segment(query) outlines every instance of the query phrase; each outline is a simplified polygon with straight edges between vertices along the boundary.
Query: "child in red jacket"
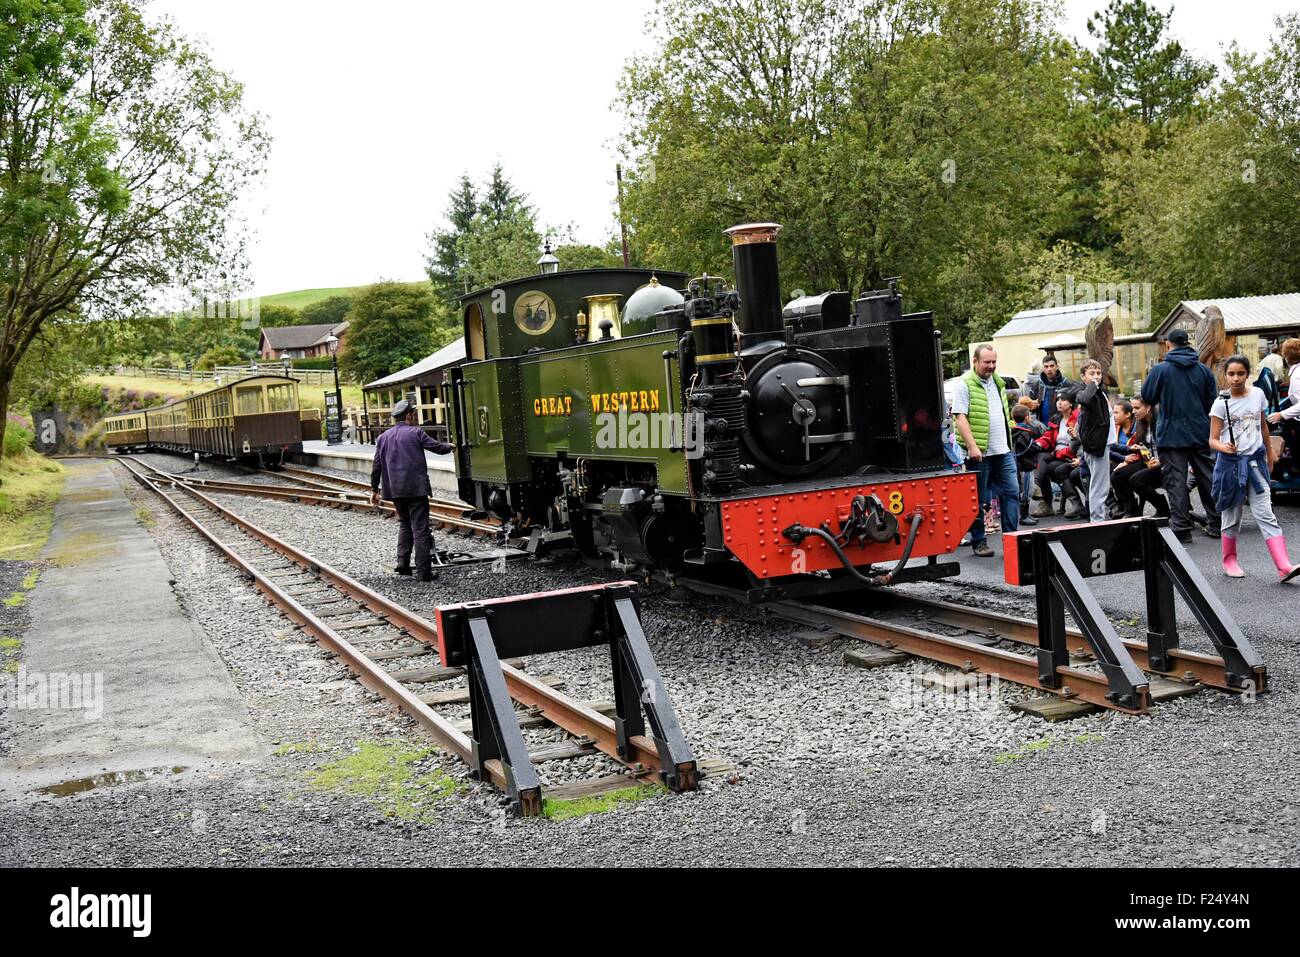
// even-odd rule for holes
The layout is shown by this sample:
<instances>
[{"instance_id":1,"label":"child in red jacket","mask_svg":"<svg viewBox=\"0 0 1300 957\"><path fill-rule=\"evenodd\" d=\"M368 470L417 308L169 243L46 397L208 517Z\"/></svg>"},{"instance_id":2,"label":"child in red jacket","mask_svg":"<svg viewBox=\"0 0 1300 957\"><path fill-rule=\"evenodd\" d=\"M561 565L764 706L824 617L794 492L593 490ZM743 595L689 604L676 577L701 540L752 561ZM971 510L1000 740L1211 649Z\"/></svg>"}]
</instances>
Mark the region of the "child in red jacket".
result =
<instances>
[{"instance_id":1,"label":"child in red jacket","mask_svg":"<svg viewBox=\"0 0 1300 957\"><path fill-rule=\"evenodd\" d=\"M1056 404L1058 413L1051 421L1046 431L1034 444L1041 450L1036 471L1036 480L1040 489L1041 500L1033 513L1034 517L1045 517L1054 514L1051 486L1054 482L1061 485L1063 490L1062 512L1068 517L1082 513L1082 506L1074 501L1079 495L1071 480L1071 472L1077 465L1077 454L1072 448L1073 430L1077 425L1078 413L1072 392L1057 393Z\"/></svg>"}]
</instances>

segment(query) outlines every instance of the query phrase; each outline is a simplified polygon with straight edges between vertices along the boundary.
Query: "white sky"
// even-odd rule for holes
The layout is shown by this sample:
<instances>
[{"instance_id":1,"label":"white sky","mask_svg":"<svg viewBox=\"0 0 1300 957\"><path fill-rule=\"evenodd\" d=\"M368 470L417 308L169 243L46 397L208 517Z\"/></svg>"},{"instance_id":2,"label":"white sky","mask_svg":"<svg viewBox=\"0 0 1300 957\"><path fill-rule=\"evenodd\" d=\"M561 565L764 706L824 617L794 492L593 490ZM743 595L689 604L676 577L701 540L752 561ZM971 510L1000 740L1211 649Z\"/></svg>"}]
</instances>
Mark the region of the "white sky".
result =
<instances>
[{"instance_id":1,"label":"white sky","mask_svg":"<svg viewBox=\"0 0 1300 957\"><path fill-rule=\"evenodd\" d=\"M599 243L613 233L614 149L621 122L612 104L624 59L650 46L644 31L654 0L492 0L404 2L400 0L153 0L152 11L169 14L186 34L206 37L217 62L245 84L248 104L266 115L274 139L268 176L253 205L252 295L422 277L425 236L439 221L448 192L463 171L482 178L496 160L536 207L542 227L573 223L579 240ZM1195 54L1220 62L1223 45L1234 39L1249 50L1263 49L1271 32L1273 14L1293 7L1258 0L1177 0L1173 23L1175 35ZM1066 32L1084 39L1086 18L1106 0L1065 0Z\"/></svg>"}]
</instances>

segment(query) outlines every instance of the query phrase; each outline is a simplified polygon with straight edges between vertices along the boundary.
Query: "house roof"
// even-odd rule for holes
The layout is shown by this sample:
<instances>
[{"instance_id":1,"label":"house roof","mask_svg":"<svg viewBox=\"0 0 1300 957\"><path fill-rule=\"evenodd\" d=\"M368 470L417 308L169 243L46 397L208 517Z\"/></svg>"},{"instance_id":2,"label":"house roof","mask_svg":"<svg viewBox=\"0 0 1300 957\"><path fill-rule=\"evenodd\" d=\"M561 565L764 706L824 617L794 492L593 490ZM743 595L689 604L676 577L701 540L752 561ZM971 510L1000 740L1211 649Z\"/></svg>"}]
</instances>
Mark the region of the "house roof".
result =
<instances>
[{"instance_id":1,"label":"house roof","mask_svg":"<svg viewBox=\"0 0 1300 957\"><path fill-rule=\"evenodd\" d=\"M349 324L345 321L337 324L321 324L274 327L262 327L262 334L268 346L273 349L304 349L322 344L332 334L340 334L346 330Z\"/></svg>"},{"instance_id":2,"label":"house roof","mask_svg":"<svg viewBox=\"0 0 1300 957\"><path fill-rule=\"evenodd\" d=\"M467 356L464 337L462 337L443 347L429 356L406 368L367 384L362 388L369 389L397 384L457 363L463 361Z\"/></svg>"},{"instance_id":3,"label":"house roof","mask_svg":"<svg viewBox=\"0 0 1300 957\"><path fill-rule=\"evenodd\" d=\"M1188 300L1180 302L1157 329L1157 335L1163 337L1181 317L1185 315L1199 317L1207 306L1216 304L1223 313L1225 330L1228 334L1251 331L1260 331L1272 329L1283 330L1300 328L1300 292L1269 295Z\"/></svg>"},{"instance_id":4,"label":"house roof","mask_svg":"<svg viewBox=\"0 0 1300 957\"><path fill-rule=\"evenodd\" d=\"M1117 304L1115 299L1045 309L1027 310L1018 313L994 334L994 338L1014 335L1061 333L1086 327L1091 320Z\"/></svg>"}]
</instances>

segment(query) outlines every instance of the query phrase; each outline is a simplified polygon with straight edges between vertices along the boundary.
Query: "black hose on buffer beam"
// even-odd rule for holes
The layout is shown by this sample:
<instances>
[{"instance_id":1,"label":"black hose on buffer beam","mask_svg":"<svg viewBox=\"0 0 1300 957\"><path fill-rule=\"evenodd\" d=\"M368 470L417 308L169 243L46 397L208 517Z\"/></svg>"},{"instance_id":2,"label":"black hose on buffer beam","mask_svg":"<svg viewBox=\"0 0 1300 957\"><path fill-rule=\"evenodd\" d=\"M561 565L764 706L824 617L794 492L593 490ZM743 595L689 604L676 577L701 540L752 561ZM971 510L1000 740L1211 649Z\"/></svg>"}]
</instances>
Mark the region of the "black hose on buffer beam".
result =
<instances>
[{"instance_id":1,"label":"black hose on buffer beam","mask_svg":"<svg viewBox=\"0 0 1300 957\"><path fill-rule=\"evenodd\" d=\"M895 566L888 573L873 575L865 575L859 572L831 534L822 529L799 525L792 526L784 531L784 535L797 544L805 537L814 536L826 542L850 574L872 587L888 586L909 561L924 515L919 509L912 514L905 547Z\"/></svg>"}]
</instances>

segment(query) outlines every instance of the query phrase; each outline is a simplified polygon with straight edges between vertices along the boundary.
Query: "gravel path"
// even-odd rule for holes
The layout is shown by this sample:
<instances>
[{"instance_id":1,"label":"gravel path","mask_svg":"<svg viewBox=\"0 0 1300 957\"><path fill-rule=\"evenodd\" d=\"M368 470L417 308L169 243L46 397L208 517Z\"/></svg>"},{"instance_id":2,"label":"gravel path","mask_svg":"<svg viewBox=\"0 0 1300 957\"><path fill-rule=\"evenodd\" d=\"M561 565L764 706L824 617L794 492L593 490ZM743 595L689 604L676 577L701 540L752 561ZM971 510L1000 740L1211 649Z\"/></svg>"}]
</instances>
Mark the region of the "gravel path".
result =
<instances>
[{"instance_id":1,"label":"gravel path","mask_svg":"<svg viewBox=\"0 0 1300 957\"><path fill-rule=\"evenodd\" d=\"M1295 736L1297 657L1292 608L1278 607L1279 634L1251 633L1269 664L1274 691L1251 704L1211 691L1164 704L1149 718L1103 713L1055 725L1020 716L1005 706L1028 695L1005 682L984 706L962 711L916 694L921 674L944 669L919 661L868 672L841 664L848 640L810 648L794 637L798 627L726 601L652 587L643 590L644 626L688 739L699 757L725 759L737 768L732 780L710 779L697 794L655 796L612 812L563 821L505 819L492 790L470 783L460 762L435 752L416 766L449 774L460 787L412 821L387 817L369 798L311 788L307 775L370 741L426 742L408 719L358 686L253 594L232 569L121 471L130 495L155 514L154 531L185 608L202 623L242 692L271 754L263 761L94 791L75 798L37 798L0 809L0 830L16 837L0 847L0 864L613 864L982 865L1015 864L1300 864L1300 773ZM228 496L220 499L235 511L427 616L440 603L615 580L569 560L511 561L503 574L484 567L450 570L430 587L391 575L394 523L374 515ZM611 695L606 652L591 650L530 658L529 671L561 675L576 698L606 699ZM587 775L608 762L599 758L539 766L551 781ZM984 591L983 600L1033 614L1018 596ZM440 533L441 544L471 551L483 540ZM152 455L152 462L175 471L179 458ZM947 586L944 594L975 597L970 586Z\"/></svg>"}]
</instances>

